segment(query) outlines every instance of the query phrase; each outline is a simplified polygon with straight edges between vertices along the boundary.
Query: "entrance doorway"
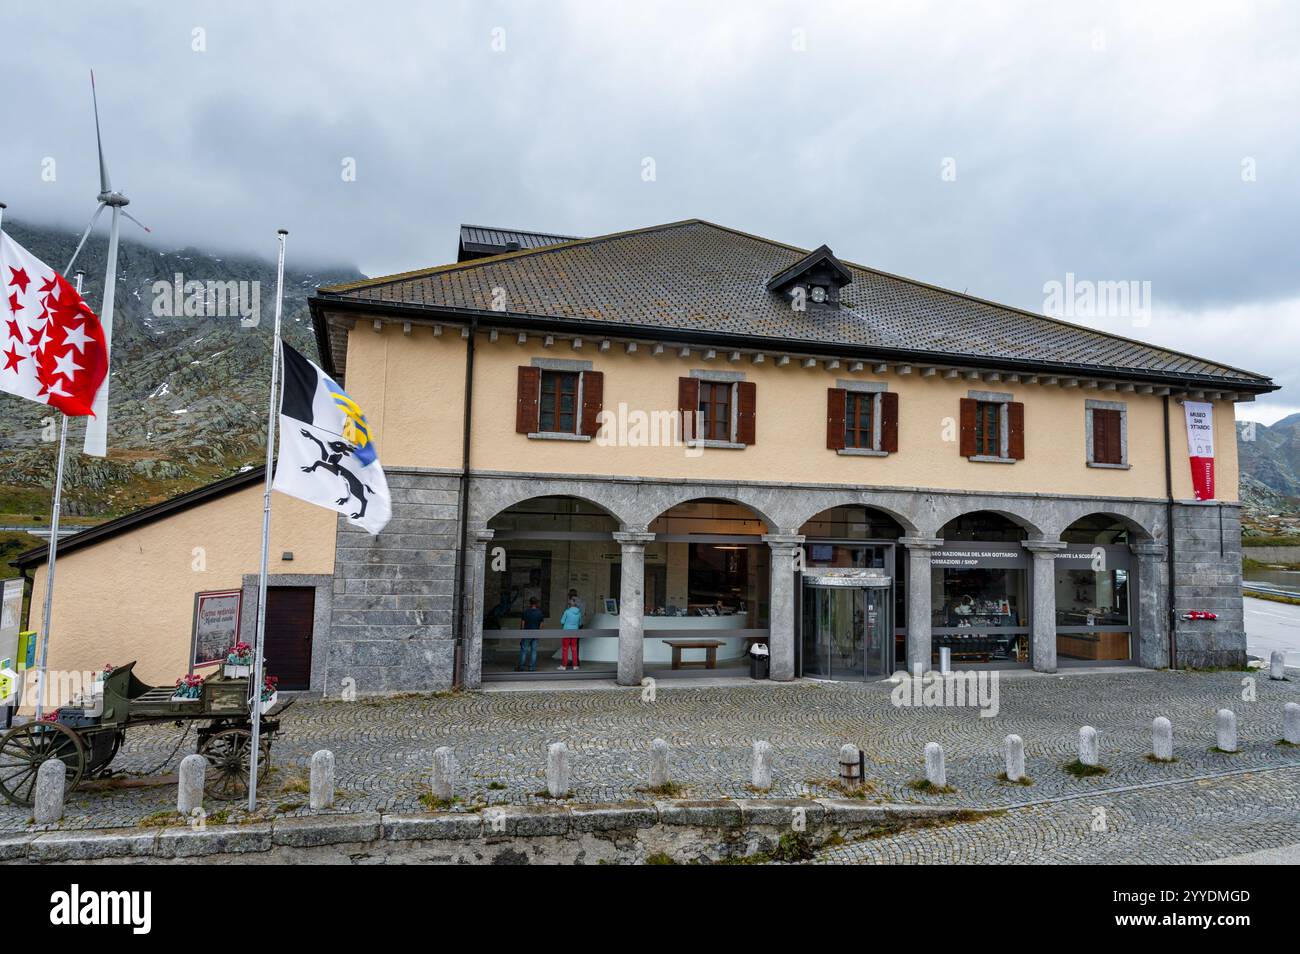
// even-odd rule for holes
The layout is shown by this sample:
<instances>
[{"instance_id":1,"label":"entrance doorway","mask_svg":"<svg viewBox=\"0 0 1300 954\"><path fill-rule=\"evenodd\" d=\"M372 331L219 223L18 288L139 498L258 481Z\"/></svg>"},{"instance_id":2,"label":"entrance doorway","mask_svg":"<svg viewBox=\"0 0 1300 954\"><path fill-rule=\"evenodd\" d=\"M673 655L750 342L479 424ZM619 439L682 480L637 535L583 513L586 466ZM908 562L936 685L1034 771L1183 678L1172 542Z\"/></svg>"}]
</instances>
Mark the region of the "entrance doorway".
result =
<instances>
[{"instance_id":1,"label":"entrance doorway","mask_svg":"<svg viewBox=\"0 0 1300 954\"><path fill-rule=\"evenodd\" d=\"M266 673L278 677L278 688L285 690L308 690L310 686L313 629L316 591L314 587L268 587L265 640Z\"/></svg>"},{"instance_id":2,"label":"entrance doorway","mask_svg":"<svg viewBox=\"0 0 1300 954\"><path fill-rule=\"evenodd\" d=\"M823 585L805 580L803 597L802 656L802 675L818 678L844 680L860 680L888 675L893 672L893 629L890 617L890 587Z\"/></svg>"}]
</instances>

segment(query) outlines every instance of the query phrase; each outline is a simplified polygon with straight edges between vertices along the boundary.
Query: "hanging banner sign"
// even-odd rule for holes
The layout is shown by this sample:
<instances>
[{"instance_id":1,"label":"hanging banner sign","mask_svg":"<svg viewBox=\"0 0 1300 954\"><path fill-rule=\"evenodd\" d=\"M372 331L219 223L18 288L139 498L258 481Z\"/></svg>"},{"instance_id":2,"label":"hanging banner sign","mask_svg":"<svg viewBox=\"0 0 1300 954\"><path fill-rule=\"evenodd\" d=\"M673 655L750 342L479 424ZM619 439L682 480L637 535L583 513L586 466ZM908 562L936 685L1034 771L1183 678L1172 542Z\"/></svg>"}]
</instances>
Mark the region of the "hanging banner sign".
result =
<instances>
[{"instance_id":1,"label":"hanging banner sign","mask_svg":"<svg viewBox=\"0 0 1300 954\"><path fill-rule=\"evenodd\" d=\"M1194 495L1196 500L1215 500L1213 404L1205 402L1185 401L1183 405L1185 413L1187 437Z\"/></svg>"}]
</instances>

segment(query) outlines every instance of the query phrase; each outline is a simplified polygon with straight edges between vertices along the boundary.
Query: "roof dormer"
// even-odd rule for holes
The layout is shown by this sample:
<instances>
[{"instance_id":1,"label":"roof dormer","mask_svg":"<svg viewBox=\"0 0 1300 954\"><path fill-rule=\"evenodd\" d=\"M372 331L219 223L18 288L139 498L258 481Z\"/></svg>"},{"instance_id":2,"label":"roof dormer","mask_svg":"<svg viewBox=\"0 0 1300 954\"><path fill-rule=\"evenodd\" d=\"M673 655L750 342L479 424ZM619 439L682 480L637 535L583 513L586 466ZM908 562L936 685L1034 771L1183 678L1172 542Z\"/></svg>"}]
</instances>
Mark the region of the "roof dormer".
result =
<instances>
[{"instance_id":1,"label":"roof dormer","mask_svg":"<svg viewBox=\"0 0 1300 954\"><path fill-rule=\"evenodd\" d=\"M840 299L840 289L852 282L852 274L834 255L829 246L823 245L772 277L765 286L769 292L782 294L793 301L811 305L837 307Z\"/></svg>"}]
</instances>

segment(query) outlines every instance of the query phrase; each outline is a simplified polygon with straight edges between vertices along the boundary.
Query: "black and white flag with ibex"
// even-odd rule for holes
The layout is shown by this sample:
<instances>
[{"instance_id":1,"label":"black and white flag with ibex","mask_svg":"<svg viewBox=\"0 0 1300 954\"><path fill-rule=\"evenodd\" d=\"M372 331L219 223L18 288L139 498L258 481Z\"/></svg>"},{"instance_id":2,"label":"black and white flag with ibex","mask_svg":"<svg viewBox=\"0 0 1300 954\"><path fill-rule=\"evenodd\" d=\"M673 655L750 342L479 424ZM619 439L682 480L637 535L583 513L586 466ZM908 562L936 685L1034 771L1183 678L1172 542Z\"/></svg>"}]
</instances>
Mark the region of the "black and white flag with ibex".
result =
<instances>
[{"instance_id":1,"label":"black and white flag with ibex","mask_svg":"<svg viewBox=\"0 0 1300 954\"><path fill-rule=\"evenodd\" d=\"M319 367L282 342L283 380L279 422L280 441L273 487L286 494L345 514L351 523L377 535L391 519L391 500L386 478L377 457L374 436L362 412L348 394Z\"/></svg>"}]
</instances>

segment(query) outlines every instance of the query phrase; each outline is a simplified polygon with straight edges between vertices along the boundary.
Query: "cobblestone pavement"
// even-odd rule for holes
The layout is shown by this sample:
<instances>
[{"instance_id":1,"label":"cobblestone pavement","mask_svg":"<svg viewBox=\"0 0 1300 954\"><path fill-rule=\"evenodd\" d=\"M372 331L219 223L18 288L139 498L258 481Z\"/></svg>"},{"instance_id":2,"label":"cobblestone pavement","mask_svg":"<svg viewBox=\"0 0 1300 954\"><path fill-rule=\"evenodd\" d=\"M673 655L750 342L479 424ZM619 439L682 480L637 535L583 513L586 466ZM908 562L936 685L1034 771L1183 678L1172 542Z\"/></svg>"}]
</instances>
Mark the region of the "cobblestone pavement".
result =
<instances>
[{"instance_id":1,"label":"cobblestone pavement","mask_svg":"<svg viewBox=\"0 0 1300 954\"><path fill-rule=\"evenodd\" d=\"M819 852L815 864L1194 864L1300 843L1300 768L1287 768L1094 795L1026 807L967 824L905 832L885 838L866 840Z\"/></svg>"},{"instance_id":2,"label":"cobblestone pavement","mask_svg":"<svg viewBox=\"0 0 1300 954\"><path fill-rule=\"evenodd\" d=\"M823 784L835 777L839 746L847 742L864 748L876 800L998 808L1169 780L1300 764L1300 750L1279 746L1284 702L1300 700L1300 672L1284 682L1270 682L1266 675L1229 672L1192 674L1142 671L1053 675L1017 673L1001 677L998 716L984 719L975 708L900 708L891 704L889 684L813 683L706 686L661 681L653 702L639 689L485 692L413 696L355 701L300 701L286 713L273 749L274 775L264 790L266 810L287 814L304 813L301 786L312 751L329 747L336 755L340 810L420 811L434 748L453 745L462 766L462 806L541 801L546 744L564 740L573 752L574 799L589 802L643 798L649 740L661 736L672 745L674 780L684 785L686 798L753 797L748 787L752 740L767 739L775 750L776 796L833 794ZM69 798L63 828L128 826L175 805L175 784L74 792ZM158 768L176 745L181 730L166 726L132 729L113 767L124 774ZM1085 723L1097 727L1107 776L1078 780L1061 770L1076 754L1077 729ZM908 787L923 771L922 748L930 740L944 745L953 795L924 795ZM998 782L1000 740L1012 731L1024 738L1031 787ZM1163 714L1173 721L1177 762L1165 765L1148 762L1151 718ZM1234 756L1214 752L1214 710L1229 707L1238 714L1242 751ZM27 826L31 811L0 804L0 831ZM1082 802L1042 807L1053 819L1084 808ZM192 730L165 771L194 748ZM1187 787L1189 793L1220 791L1221 782L1205 788ZM1245 689L1254 688L1256 701L1243 701Z\"/></svg>"}]
</instances>

